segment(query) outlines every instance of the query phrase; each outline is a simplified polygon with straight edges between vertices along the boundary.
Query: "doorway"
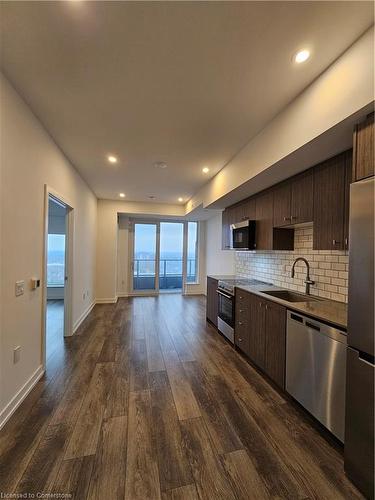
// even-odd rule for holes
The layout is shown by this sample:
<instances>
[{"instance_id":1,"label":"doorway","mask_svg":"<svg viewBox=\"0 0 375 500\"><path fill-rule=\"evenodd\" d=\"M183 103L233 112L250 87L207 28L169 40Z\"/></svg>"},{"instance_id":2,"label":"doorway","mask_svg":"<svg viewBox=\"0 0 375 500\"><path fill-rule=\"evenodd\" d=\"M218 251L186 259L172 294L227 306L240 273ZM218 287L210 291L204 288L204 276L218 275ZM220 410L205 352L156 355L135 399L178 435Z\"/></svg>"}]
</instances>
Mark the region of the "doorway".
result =
<instances>
[{"instance_id":1,"label":"doorway","mask_svg":"<svg viewBox=\"0 0 375 500\"><path fill-rule=\"evenodd\" d=\"M72 232L73 209L59 196L46 189L45 250L43 288L44 292L43 307L44 330L43 339L43 352L44 366L55 353L64 348L64 336L72 335L71 306L71 282Z\"/></svg>"},{"instance_id":2,"label":"doorway","mask_svg":"<svg viewBox=\"0 0 375 500\"><path fill-rule=\"evenodd\" d=\"M130 277L130 290L132 295L154 295L160 293L183 293L186 283L195 283L197 279L198 235L198 223L183 221L144 221L132 220L130 226Z\"/></svg>"}]
</instances>

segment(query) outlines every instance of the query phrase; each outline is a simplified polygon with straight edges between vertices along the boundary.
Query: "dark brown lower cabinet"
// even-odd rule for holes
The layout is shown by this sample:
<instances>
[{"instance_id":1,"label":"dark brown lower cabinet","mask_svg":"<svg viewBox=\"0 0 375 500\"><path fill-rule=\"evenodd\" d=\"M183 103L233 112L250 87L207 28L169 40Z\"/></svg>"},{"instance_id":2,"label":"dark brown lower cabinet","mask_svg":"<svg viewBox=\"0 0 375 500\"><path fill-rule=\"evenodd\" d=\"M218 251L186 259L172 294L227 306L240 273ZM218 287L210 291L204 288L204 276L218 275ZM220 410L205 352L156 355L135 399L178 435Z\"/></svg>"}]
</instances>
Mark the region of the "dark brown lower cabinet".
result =
<instances>
[{"instance_id":1,"label":"dark brown lower cabinet","mask_svg":"<svg viewBox=\"0 0 375 500\"><path fill-rule=\"evenodd\" d=\"M265 302L256 295L251 294L249 317L250 322L249 335L249 350L248 354L250 359L260 368L264 370L265 366Z\"/></svg>"},{"instance_id":2,"label":"dark brown lower cabinet","mask_svg":"<svg viewBox=\"0 0 375 500\"><path fill-rule=\"evenodd\" d=\"M207 276L207 294L206 311L206 315L207 319L217 327L218 304L217 289L218 284L218 280Z\"/></svg>"},{"instance_id":3,"label":"dark brown lower cabinet","mask_svg":"<svg viewBox=\"0 0 375 500\"><path fill-rule=\"evenodd\" d=\"M248 304L251 298L251 294L245 291L240 290L236 289L235 308L235 345L248 356L249 352L249 309Z\"/></svg>"},{"instance_id":4,"label":"dark brown lower cabinet","mask_svg":"<svg viewBox=\"0 0 375 500\"><path fill-rule=\"evenodd\" d=\"M235 342L236 346L249 357L252 362L262 370L281 388L285 389L285 367L286 345L286 308L275 303L264 299L254 294L237 289L236 296L236 303Z\"/></svg>"},{"instance_id":5,"label":"dark brown lower cabinet","mask_svg":"<svg viewBox=\"0 0 375 500\"><path fill-rule=\"evenodd\" d=\"M265 304L265 371L270 378L278 385L284 389L285 385L286 341L286 308L275 303L267 301Z\"/></svg>"}]
</instances>

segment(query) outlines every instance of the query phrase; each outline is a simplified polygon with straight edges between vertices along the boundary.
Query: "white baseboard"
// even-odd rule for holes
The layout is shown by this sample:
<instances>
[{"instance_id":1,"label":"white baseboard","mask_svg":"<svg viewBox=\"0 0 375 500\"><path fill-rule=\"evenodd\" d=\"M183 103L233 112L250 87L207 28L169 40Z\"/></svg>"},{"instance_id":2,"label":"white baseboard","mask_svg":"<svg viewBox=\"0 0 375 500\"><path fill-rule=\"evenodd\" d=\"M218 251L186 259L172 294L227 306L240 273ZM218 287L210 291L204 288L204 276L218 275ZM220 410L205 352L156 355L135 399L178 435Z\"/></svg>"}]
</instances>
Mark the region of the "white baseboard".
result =
<instances>
[{"instance_id":1,"label":"white baseboard","mask_svg":"<svg viewBox=\"0 0 375 500\"><path fill-rule=\"evenodd\" d=\"M117 302L118 297L116 296L117 297L108 298L96 299L96 304L100 304L115 303Z\"/></svg>"},{"instance_id":2,"label":"white baseboard","mask_svg":"<svg viewBox=\"0 0 375 500\"><path fill-rule=\"evenodd\" d=\"M119 292L117 295L118 298L124 298L129 297L129 294L124 292Z\"/></svg>"},{"instance_id":3,"label":"white baseboard","mask_svg":"<svg viewBox=\"0 0 375 500\"><path fill-rule=\"evenodd\" d=\"M0 430L16 410L27 396L43 375L44 374L44 370L42 365L40 365L11 400L0 413Z\"/></svg>"},{"instance_id":4,"label":"white baseboard","mask_svg":"<svg viewBox=\"0 0 375 500\"><path fill-rule=\"evenodd\" d=\"M79 327L89 314L92 310L95 305L96 305L96 301L94 300L82 314L75 323L73 327L73 334L76 332Z\"/></svg>"},{"instance_id":5,"label":"white baseboard","mask_svg":"<svg viewBox=\"0 0 375 500\"><path fill-rule=\"evenodd\" d=\"M202 295L206 295L205 290L201 289L196 289L198 290L191 290L185 291L183 295L194 296Z\"/></svg>"}]
</instances>

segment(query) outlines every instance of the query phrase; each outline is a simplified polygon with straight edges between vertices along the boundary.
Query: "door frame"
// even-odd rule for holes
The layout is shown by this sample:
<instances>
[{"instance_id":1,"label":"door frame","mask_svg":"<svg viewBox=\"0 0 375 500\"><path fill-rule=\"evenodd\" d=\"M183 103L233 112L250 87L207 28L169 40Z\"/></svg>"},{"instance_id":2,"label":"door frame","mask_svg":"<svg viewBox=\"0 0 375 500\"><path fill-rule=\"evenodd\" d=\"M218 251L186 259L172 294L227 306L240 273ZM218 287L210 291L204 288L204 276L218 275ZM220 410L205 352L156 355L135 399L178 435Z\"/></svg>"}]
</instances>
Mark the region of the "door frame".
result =
<instances>
[{"instance_id":1,"label":"door frame","mask_svg":"<svg viewBox=\"0 0 375 500\"><path fill-rule=\"evenodd\" d=\"M43 368L46 369L46 344L47 322L47 273L48 239L48 230L49 198L54 198L66 207L66 213L65 220L66 224L65 241L65 267L64 271L65 275L64 292L64 336L73 336L73 330L72 302L73 294L73 250L74 228L74 205L64 196L51 187L45 184L44 195L44 214L43 237L43 261L42 284L42 358Z\"/></svg>"}]
</instances>

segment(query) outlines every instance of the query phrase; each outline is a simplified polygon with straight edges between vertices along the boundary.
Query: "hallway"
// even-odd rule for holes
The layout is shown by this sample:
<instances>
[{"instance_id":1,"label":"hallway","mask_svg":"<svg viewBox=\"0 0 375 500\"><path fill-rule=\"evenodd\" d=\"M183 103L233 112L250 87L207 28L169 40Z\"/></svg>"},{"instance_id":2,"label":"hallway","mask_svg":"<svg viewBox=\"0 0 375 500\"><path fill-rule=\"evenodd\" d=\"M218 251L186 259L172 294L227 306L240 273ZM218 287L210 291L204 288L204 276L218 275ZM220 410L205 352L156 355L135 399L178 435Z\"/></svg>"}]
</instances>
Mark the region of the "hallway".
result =
<instances>
[{"instance_id":1,"label":"hallway","mask_svg":"<svg viewBox=\"0 0 375 500\"><path fill-rule=\"evenodd\" d=\"M49 356L47 372L2 430L0 441L0 492L44 492L72 494L75 499L202 499L260 499L273 497L289 499L337 499L362 498L345 476L341 450L322 436L296 406L285 400L205 322L205 297L186 297L173 294L120 300L117 304L97 305L76 335L68 339Z\"/></svg>"}]
</instances>

